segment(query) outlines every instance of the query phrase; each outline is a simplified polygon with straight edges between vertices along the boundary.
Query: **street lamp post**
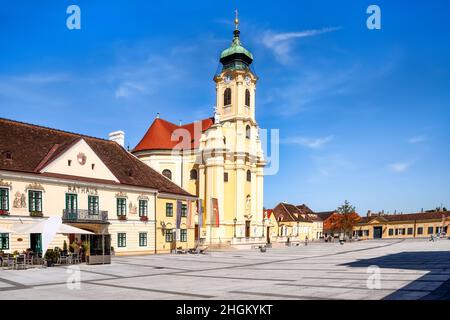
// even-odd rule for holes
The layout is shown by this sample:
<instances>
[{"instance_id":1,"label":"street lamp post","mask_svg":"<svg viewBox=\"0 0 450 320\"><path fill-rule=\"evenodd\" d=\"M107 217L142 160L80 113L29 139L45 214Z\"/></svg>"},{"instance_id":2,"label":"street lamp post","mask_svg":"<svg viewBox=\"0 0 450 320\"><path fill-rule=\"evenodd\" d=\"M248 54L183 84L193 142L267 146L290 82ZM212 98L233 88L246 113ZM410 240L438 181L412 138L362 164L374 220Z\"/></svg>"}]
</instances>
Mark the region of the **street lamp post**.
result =
<instances>
[{"instance_id":1,"label":"street lamp post","mask_svg":"<svg viewBox=\"0 0 450 320\"><path fill-rule=\"evenodd\" d=\"M234 238L236 238L236 227L237 219L236 216L233 220L234 224Z\"/></svg>"},{"instance_id":2,"label":"street lamp post","mask_svg":"<svg viewBox=\"0 0 450 320\"><path fill-rule=\"evenodd\" d=\"M264 239L264 235L265 223L265 219L263 216L262 223L262 236Z\"/></svg>"}]
</instances>

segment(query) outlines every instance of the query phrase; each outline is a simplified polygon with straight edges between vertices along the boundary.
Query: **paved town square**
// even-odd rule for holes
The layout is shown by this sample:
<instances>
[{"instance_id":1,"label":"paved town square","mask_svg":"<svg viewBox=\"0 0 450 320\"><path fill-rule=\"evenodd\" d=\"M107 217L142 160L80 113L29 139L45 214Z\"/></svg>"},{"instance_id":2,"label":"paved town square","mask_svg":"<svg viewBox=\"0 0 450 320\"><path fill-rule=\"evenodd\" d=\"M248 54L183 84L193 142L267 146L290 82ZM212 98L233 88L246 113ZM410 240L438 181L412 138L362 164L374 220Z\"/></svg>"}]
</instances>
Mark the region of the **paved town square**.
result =
<instances>
[{"instance_id":1,"label":"paved town square","mask_svg":"<svg viewBox=\"0 0 450 320\"><path fill-rule=\"evenodd\" d=\"M193 299L332 299L356 300L369 299L450 299L450 241L442 239L434 241L417 240L394 240L364 241L344 244L334 243L313 243L297 246L272 248L263 253L256 249L210 252L204 255L184 254L114 257L111 265L82 265L74 267L63 266L37 269L0 271L0 288L4 299Z\"/></svg>"}]
</instances>

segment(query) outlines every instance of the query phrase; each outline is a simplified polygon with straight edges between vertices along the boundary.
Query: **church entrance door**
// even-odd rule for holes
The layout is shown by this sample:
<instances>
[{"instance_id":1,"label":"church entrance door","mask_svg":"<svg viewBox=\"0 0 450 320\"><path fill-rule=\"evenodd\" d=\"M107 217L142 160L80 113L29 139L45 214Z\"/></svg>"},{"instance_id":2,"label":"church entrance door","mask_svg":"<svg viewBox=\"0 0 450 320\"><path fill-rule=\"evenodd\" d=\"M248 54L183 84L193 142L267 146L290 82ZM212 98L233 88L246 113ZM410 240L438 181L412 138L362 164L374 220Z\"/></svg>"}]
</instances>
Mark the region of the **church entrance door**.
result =
<instances>
[{"instance_id":1,"label":"church entrance door","mask_svg":"<svg viewBox=\"0 0 450 320\"><path fill-rule=\"evenodd\" d=\"M246 221L245 226L245 237L248 238L250 237L250 223L251 223L250 221Z\"/></svg>"}]
</instances>

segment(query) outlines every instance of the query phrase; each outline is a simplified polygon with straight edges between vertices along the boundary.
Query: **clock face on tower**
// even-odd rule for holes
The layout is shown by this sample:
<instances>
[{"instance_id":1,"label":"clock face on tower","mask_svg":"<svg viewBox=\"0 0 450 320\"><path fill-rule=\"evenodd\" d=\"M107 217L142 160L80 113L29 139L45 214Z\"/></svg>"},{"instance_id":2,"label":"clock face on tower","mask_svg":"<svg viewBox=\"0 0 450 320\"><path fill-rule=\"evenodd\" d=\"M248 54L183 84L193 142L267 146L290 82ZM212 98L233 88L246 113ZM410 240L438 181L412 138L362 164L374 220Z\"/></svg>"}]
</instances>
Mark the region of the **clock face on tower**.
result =
<instances>
[{"instance_id":1,"label":"clock face on tower","mask_svg":"<svg viewBox=\"0 0 450 320\"><path fill-rule=\"evenodd\" d=\"M232 80L232 79L231 75L226 75L224 79L224 82L227 84L231 82Z\"/></svg>"},{"instance_id":2,"label":"clock face on tower","mask_svg":"<svg viewBox=\"0 0 450 320\"><path fill-rule=\"evenodd\" d=\"M250 76L247 75L244 80L245 80L246 84L249 85L251 81L251 80Z\"/></svg>"}]
</instances>

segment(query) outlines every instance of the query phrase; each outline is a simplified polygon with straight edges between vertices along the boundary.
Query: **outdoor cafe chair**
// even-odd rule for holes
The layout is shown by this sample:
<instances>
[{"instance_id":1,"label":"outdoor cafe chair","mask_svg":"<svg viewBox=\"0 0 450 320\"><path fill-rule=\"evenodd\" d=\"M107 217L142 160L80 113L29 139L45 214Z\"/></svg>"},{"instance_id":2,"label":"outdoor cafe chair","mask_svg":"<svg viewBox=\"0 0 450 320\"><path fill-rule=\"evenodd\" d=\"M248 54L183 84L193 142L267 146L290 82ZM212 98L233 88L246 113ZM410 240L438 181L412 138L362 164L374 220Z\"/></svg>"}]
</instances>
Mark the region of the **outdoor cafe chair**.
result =
<instances>
[{"instance_id":1,"label":"outdoor cafe chair","mask_svg":"<svg viewBox=\"0 0 450 320\"><path fill-rule=\"evenodd\" d=\"M34 255L32 254L26 254L25 260L25 264L28 265L33 265L34 257Z\"/></svg>"},{"instance_id":2,"label":"outdoor cafe chair","mask_svg":"<svg viewBox=\"0 0 450 320\"><path fill-rule=\"evenodd\" d=\"M21 254L16 257L15 265L14 268L19 269L21 268L26 269L26 258L24 254Z\"/></svg>"},{"instance_id":3,"label":"outdoor cafe chair","mask_svg":"<svg viewBox=\"0 0 450 320\"><path fill-rule=\"evenodd\" d=\"M79 264L80 262L79 254L73 254L71 258L73 264Z\"/></svg>"},{"instance_id":4,"label":"outdoor cafe chair","mask_svg":"<svg viewBox=\"0 0 450 320\"><path fill-rule=\"evenodd\" d=\"M14 261L11 255L10 254L6 254L6 255L2 257L2 267L13 268L14 266Z\"/></svg>"},{"instance_id":5,"label":"outdoor cafe chair","mask_svg":"<svg viewBox=\"0 0 450 320\"><path fill-rule=\"evenodd\" d=\"M58 259L58 264L68 264L69 262L69 257L67 255L63 255L61 254Z\"/></svg>"}]
</instances>

